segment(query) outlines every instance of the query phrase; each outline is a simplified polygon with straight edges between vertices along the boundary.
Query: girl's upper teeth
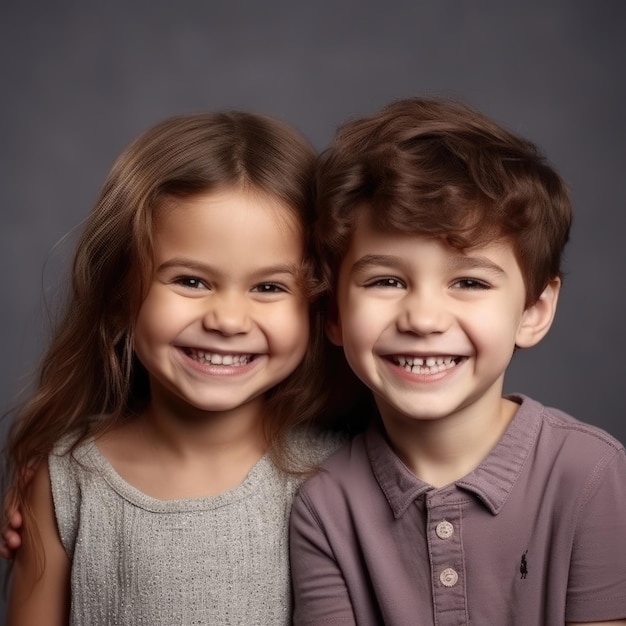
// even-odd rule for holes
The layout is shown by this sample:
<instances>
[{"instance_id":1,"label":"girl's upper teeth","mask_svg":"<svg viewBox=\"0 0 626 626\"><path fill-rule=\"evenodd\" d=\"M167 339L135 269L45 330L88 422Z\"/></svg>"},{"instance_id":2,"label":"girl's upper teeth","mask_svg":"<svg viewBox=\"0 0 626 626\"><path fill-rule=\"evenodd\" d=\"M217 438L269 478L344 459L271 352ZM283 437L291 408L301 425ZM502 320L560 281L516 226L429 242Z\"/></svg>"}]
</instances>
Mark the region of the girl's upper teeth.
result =
<instances>
[{"instance_id":1,"label":"girl's upper teeth","mask_svg":"<svg viewBox=\"0 0 626 626\"><path fill-rule=\"evenodd\" d=\"M233 354L225 354L213 353L201 350L190 350L191 356L199 360L205 361L214 365L219 365L234 366L247 364L251 359L251 355Z\"/></svg>"}]
</instances>

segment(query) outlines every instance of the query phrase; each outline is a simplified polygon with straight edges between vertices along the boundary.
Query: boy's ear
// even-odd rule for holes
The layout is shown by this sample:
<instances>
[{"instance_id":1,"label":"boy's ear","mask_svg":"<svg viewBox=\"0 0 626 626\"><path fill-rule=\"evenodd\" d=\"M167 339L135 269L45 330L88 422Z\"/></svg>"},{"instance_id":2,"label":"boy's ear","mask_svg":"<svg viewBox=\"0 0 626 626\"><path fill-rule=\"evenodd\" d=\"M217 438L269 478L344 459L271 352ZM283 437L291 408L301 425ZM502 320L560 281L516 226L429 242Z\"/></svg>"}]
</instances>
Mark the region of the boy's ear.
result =
<instances>
[{"instance_id":1,"label":"boy's ear","mask_svg":"<svg viewBox=\"0 0 626 626\"><path fill-rule=\"evenodd\" d=\"M516 336L516 346L522 348L532 347L540 342L550 329L556 313L557 305L561 284L561 279L557 277L550 280L536 302L524 311Z\"/></svg>"},{"instance_id":2,"label":"boy's ear","mask_svg":"<svg viewBox=\"0 0 626 626\"><path fill-rule=\"evenodd\" d=\"M334 303L328 308L330 309L327 315L325 326L326 334L331 343L339 347L343 346L340 316L336 303Z\"/></svg>"}]
</instances>

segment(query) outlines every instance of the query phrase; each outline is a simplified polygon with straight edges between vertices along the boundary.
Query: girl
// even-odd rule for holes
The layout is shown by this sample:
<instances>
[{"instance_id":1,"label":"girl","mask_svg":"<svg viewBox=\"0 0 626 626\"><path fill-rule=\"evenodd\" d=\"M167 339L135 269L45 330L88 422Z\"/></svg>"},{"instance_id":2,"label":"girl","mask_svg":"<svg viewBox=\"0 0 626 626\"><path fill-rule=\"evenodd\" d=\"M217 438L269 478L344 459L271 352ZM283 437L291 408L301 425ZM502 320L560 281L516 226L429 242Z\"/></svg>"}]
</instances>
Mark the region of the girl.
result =
<instances>
[{"instance_id":1,"label":"girl","mask_svg":"<svg viewBox=\"0 0 626 626\"><path fill-rule=\"evenodd\" d=\"M117 160L86 223L74 257L71 296L66 312L42 364L38 386L13 425L8 444L9 484L15 484L13 508L24 513L26 538L14 561L7 616L11 626L26 624L278 624L291 622L286 529L292 497L305 472L337 447L337 441L294 426L308 422L325 406L319 363L324 346L315 270L309 250L314 152L290 127L266 117L241 112L179 116L158 124L136 140ZM33 466L37 469L29 484L25 478Z\"/></svg>"}]
</instances>

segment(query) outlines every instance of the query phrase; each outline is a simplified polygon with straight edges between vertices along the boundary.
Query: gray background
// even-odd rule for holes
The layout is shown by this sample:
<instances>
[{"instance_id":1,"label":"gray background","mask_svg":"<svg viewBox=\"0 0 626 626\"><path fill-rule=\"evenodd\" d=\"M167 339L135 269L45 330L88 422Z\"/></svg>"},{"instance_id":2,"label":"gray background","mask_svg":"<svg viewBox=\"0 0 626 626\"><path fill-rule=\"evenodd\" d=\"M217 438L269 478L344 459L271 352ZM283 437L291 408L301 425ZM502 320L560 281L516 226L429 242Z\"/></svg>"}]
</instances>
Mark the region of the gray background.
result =
<instances>
[{"instance_id":1,"label":"gray background","mask_svg":"<svg viewBox=\"0 0 626 626\"><path fill-rule=\"evenodd\" d=\"M507 391L522 391L600 426L626 442L626 425L620 403L626 336L622 326L625 309L625 158L626 128L623 119L626 99L625 52L626 3L620 0L502 2L447 0L412 0L380 2L369 0L230 2L209 1L115 0L92 2L10 0L4 3L0 20L0 57L2 66L0 199L2 214L0 237L0 330L4 357L0 361L0 406L5 410L32 370L47 337L42 306L59 280L71 245L54 246L88 211L116 154L137 134L166 115L205 109L240 108L269 113L289 121L305 133L319 150L327 144L337 124L349 117L371 112L393 99L418 93L460 97L540 145L571 186L576 219L567 259L568 274L555 327L540 347L516 355L506 383ZM0 422L0 442L7 425Z\"/></svg>"}]
</instances>

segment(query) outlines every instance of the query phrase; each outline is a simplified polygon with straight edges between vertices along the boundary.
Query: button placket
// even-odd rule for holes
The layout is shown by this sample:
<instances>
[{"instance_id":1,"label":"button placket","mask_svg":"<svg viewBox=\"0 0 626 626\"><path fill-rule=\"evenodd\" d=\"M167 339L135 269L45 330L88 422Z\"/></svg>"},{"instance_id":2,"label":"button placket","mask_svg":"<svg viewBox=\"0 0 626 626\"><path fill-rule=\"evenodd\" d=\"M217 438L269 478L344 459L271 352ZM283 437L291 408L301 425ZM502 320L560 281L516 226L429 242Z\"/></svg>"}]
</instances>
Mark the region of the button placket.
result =
<instances>
[{"instance_id":1,"label":"button placket","mask_svg":"<svg viewBox=\"0 0 626 626\"><path fill-rule=\"evenodd\" d=\"M431 572L435 618L438 626L445 626L452 624L466 623L467 615L463 551L461 527L461 514L462 508L460 504L437 506L443 499L435 496L431 502L427 502L428 512L428 538L431 561Z\"/></svg>"}]
</instances>

